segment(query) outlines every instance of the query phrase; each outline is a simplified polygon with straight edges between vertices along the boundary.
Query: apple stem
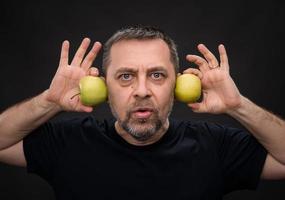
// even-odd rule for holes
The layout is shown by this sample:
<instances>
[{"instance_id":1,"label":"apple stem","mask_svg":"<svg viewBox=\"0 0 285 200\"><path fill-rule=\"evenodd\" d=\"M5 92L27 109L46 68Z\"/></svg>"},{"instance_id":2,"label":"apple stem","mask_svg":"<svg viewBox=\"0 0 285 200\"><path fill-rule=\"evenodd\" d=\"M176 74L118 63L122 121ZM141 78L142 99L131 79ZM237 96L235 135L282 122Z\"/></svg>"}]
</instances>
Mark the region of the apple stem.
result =
<instances>
[{"instance_id":1,"label":"apple stem","mask_svg":"<svg viewBox=\"0 0 285 200\"><path fill-rule=\"evenodd\" d=\"M81 93L78 93L74 95L69 99L72 99L76 96L80 94Z\"/></svg>"}]
</instances>

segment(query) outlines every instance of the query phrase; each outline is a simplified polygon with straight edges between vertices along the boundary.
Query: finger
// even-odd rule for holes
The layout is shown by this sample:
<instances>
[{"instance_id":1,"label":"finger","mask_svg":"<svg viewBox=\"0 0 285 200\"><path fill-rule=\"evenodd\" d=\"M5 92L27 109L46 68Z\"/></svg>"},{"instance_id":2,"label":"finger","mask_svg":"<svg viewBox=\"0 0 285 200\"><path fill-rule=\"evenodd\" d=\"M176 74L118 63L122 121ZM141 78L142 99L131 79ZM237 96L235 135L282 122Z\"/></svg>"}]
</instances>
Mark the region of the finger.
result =
<instances>
[{"instance_id":1,"label":"finger","mask_svg":"<svg viewBox=\"0 0 285 200\"><path fill-rule=\"evenodd\" d=\"M86 71L92 64L96 57L102 46L103 45L99 42L95 42L92 48L85 58L84 59L81 65L82 69Z\"/></svg>"},{"instance_id":2,"label":"finger","mask_svg":"<svg viewBox=\"0 0 285 200\"><path fill-rule=\"evenodd\" d=\"M220 64L221 69L223 69L229 71L229 67L228 58L225 47L223 46L225 45L220 44L218 48L220 56L221 66Z\"/></svg>"},{"instance_id":3,"label":"finger","mask_svg":"<svg viewBox=\"0 0 285 200\"><path fill-rule=\"evenodd\" d=\"M206 112L206 109L204 104L202 103L188 103L190 104L186 104L192 109L193 112L200 113Z\"/></svg>"},{"instance_id":4,"label":"finger","mask_svg":"<svg viewBox=\"0 0 285 200\"><path fill-rule=\"evenodd\" d=\"M201 80L203 76L201 71L195 68L189 68L185 70L184 69L183 74L188 74L186 73L190 74L193 74L197 76L198 76Z\"/></svg>"},{"instance_id":5,"label":"finger","mask_svg":"<svg viewBox=\"0 0 285 200\"><path fill-rule=\"evenodd\" d=\"M72 66L80 66L81 63L88 47L90 43L90 39L88 38L84 38L75 55L71 63Z\"/></svg>"},{"instance_id":6,"label":"finger","mask_svg":"<svg viewBox=\"0 0 285 200\"><path fill-rule=\"evenodd\" d=\"M93 107L82 105L80 105L79 108L80 111L87 112L89 113L93 111Z\"/></svg>"},{"instance_id":7,"label":"finger","mask_svg":"<svg viewBox=\"0 0 285 200\"><path fill-rule=\"evenodd\" d=\"M74 101L79 102L76 104L75 111L82 112L82 111L85 112L91 112L93 111L93 107L89 106L86 106L81 103L80 102L80 98L79 94L80 95L79 91L76 91L75 95L74 95L70 98Z\"/></svg>"},{"instance_id":8,"label":"finger","mask_svg":"<svg viewBox=\"0 0 285 200\"><path fill-rule=\"evenodd\" d=\"M88 69L88 74L92 76L98 76L99 75L99 71L98 68L94 67L92 67Z\"/></svg>"},{"instance_id":9,"label":"finger","mask_svg":"<svg viewBox=\"0 0 285 200\"><path fill-rule=\"evenodd\" d=\"M219 64L218 60L216 58L212 52L210 51L209 50L204 44L199 44L198 47L198 49L206 59L208 61L209 65L210 68L214 68L218 66Z\"/></svg>"},{"instance_id":10,"label":"finger","mask_svg":"<svg viewBox=\"0 0 285 200\"><path fill-rule=\"evenodd\" d=\"M193 62L194 63L198 66L202 73L204 73L210 70L208 66L208 65L207 61L203 58L199 56L195 55L187 55L186 58L189 62Z\"/></svg>"},{"instance_id":11,"label":"finger","mask_svg":"<svg viewBox=\"0 0 285 200\"><path fill-rule=\"evenodd\" d=\"M68 60L69 48L69 41L65 40L62 44L60 59L59 65L60 67L65 66L69 65L68 64Z\"/></svg>"}]
</instances>

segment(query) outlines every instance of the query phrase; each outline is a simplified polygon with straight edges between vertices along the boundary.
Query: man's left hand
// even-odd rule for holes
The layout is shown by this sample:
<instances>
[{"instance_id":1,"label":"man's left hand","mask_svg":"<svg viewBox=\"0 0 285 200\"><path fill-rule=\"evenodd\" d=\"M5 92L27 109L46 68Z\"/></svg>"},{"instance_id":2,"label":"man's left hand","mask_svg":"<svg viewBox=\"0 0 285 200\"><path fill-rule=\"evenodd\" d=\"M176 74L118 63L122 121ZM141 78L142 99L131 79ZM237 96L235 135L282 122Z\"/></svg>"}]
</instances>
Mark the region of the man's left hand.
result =
<instances>
[{"instance_id":1,"label":"man's left hand","mask_svg":"<svg viewBox=\"0 0 285 200\"><path fill-rule=\"evenodd\" d=\"M194 112L204 112L216 114L222 113L226 113L231 110L237 108L241 103L242 97L239 91L229 73L229 66L227 54L224 46L220 44L218 48L220 56L220 64L212 52L209 51L205 45L199 43L198 48L199 52L202 54L204 58L196 55L187 55L186 58L189 62L195 63L199 68L199 70L191 68L187 69L182 73L193 73L197 75L201 78L203 98L201 102L197 103L191 103L187 106L191 107Z\"/></svg>"}]
</instances>

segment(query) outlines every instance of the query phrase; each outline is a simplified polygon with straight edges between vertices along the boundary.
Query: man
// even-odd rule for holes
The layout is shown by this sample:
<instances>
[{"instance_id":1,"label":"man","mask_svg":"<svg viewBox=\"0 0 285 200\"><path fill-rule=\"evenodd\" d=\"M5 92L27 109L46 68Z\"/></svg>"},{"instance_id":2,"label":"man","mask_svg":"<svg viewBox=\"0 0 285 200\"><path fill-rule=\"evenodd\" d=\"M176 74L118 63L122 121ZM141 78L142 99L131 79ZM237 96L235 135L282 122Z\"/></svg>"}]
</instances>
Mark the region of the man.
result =
<instances>
[{"instance_id":1,"label":"man","mask_svg":"<svg viewBox=\"0 0 285 200\"><path fill-rule=\"evenodd\" d=\"M37 174L49 182L54 189L57 199L206 199L222 199L223 194L240 189L254 189L260 179L280 179L285 177L285 121L259 107L240 94L229 73L229 66L226 51L223 45L219 45L220 63L210 51L202 44L197 46L203 57L189 54L185 59L198 65L199 69L189 68L182 73L194 73L202 80L203 94L203 101L187 105L195 112L225 113L235 118L249 130L250 134L240 130L204 122L179 121L169 118L174 99L173 93L179 64L175 43L164 33L153 27L130 27L117 31L105 44L103 59L103 68L108 89L108 101L115 119L110 121L99 122L92 116L56 122L47 121L59 112L66 111L91 112L93 108L81 104L78 94L79 90L78 85L80 78L86 75L99 76L98 69L91 67L94 60L101 47L100 42L95 42L89 53L85 56L90 40L86 38L82 42L70 64L68 56L69 48L68 40L63 42L59 66L49 88L41 94L6 110L0 116L0 160L10 164L27 167L28 171Z\"/></svg>"}]
</instances>

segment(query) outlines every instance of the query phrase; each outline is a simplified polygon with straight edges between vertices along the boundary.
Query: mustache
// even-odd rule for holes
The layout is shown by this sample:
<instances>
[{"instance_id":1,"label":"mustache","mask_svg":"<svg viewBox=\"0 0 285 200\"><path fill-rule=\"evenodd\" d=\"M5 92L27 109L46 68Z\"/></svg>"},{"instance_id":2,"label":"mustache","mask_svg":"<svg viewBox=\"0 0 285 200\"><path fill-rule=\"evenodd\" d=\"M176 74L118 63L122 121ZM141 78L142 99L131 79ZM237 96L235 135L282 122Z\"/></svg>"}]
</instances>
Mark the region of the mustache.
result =
<instances>
[{"instance_id":1,"label":"mustache","mask_svg":"<svg viewBox=\"0 0 285 200\"><path fill-rule=\"evenodd\" d=\"M130 105L128 110L129 114L131 112L135 112L141 110L147 110L155 112L159 111L158 110L153 103L149 100L140 100L138 101L138 100L136 101Z\"/></svg>"}]
</instances>

